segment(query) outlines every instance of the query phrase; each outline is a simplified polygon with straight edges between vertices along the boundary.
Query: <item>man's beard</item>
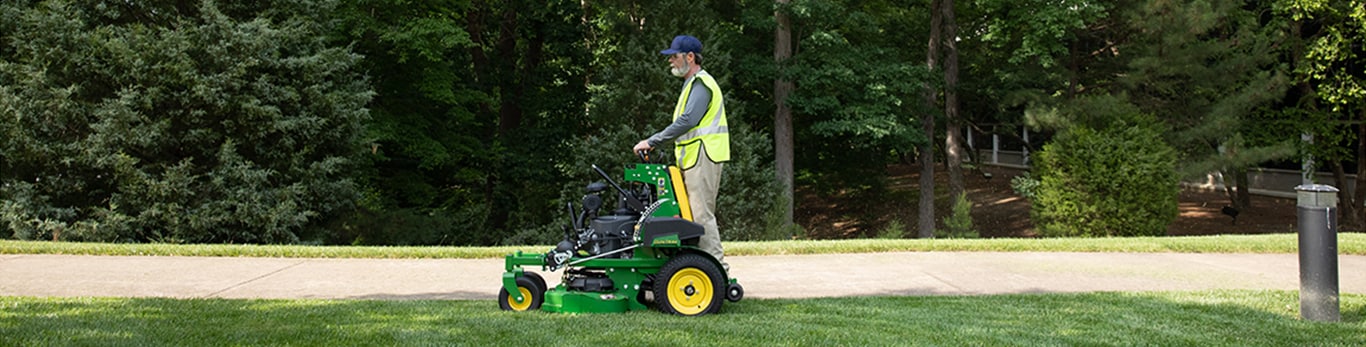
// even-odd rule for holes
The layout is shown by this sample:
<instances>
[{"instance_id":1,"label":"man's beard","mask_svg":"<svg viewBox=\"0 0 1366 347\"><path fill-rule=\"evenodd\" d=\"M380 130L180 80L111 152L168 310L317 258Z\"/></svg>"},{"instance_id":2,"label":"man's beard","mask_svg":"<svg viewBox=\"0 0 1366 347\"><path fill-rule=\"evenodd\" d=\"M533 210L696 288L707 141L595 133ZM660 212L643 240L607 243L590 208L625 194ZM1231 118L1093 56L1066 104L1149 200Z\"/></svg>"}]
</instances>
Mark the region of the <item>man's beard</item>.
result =
<instances>
[{"instance_id":1,"label":"man's beard","mask_svg":"<svg viewBox=\"0 0 1366 347\"><path fill-rule=\"evenodd\" d=\"M689 72L690 68L690 63L685 62L684 66L680 67L671 67L670 70L671 74L676 77L684 77Z\"/></svg>"}]
</instances>

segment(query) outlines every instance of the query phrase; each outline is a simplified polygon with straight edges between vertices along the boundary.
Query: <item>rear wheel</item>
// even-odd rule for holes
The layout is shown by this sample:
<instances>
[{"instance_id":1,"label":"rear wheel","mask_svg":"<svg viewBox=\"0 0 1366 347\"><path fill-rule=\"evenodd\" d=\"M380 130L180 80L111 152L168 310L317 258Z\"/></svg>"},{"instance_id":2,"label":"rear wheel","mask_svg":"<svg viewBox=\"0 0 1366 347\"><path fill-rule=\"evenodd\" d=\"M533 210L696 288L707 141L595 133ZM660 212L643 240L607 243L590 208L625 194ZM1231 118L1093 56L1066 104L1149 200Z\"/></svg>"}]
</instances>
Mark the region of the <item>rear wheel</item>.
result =
<instances>
[{"instance_id":1,"label":"rear wheel","mask_svg":"<svg viewBox=\"0 0 1366 347\"><path fill-rule=\"evenodd\" d=\"M511 311L528 311L540 308L544 300L545 289L543 284L538 284L530 277L524 275L516 278L517 289L521 295L522 299L518 300L513 297L506 288L501 288L499 292L499 305L501 309Z\"/></svg>"},{"instance_id":2,"label":"rear wheel","mask_svg":"<svg viewBox=\"0 0 1366 347\"><path fill-rule=\"evenodd\" d=\"M720 271L712 261L695 254L682 254L667 262L656 276L653 290L657 306L662 312L687 316L695 316L718 312L725 296L723 292L726 287Z\"/></svg>"}]
</instances>

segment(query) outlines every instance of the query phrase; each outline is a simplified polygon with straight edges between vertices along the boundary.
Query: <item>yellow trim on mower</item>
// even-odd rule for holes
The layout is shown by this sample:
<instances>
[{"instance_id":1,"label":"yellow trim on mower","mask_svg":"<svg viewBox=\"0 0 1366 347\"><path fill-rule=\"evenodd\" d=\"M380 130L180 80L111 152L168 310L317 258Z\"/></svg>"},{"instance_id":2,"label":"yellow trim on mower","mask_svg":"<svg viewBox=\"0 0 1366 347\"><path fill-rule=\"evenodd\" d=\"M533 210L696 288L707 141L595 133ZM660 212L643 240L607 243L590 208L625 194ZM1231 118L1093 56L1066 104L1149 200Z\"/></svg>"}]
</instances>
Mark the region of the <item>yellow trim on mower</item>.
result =
<instances>
[{"instance_id":1,"label":"yellow trim on mower","mask_svg":"<svg viewBox=\"0 0 1366 347\"><path fill-rule=\"evenodd\" d=\"M691 213L690 203L684 183L682 173L679 167L675 166L669 166L669 174L672 181L672 185L677 199L681 215L680 217L689 221L693 221L692 211Z\"/></svg>"}]
</instances>

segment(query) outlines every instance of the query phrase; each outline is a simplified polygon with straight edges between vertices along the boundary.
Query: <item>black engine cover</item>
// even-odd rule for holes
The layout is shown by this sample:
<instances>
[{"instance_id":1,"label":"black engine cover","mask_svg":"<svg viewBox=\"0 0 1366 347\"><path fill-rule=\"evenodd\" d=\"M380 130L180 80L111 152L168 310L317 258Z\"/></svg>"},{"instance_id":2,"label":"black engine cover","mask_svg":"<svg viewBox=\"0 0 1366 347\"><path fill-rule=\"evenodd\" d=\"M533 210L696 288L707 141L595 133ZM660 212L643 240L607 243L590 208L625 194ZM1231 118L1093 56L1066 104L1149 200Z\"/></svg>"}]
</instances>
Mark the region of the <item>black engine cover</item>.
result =
<instances>
[{"instance_id":1,"label":"black engine cover","mask_svg":"<svg viewBox=\"0 0 1366 347\"><path fill-rule=\"evenodd\" d=\"M589 232L581 237L583 244L583 250L592 255L598 255L622 248L628 244L637 218L627 215L610 215L597 217L590 224ZM622 257L630 256L623 253Z\"/></svg>"},{"instance_id":2,"label":"black engine cover","mask_svg":"<svg viewBox=\"0 0 1366 347\"><path fill-rule=\"evenodd\" d=\"M597 217L591 222L590 227L596 233L604 235L629 235L629 232L638 218L637 217L626 215L611 215Z\"/></svg>"}]
</instances>

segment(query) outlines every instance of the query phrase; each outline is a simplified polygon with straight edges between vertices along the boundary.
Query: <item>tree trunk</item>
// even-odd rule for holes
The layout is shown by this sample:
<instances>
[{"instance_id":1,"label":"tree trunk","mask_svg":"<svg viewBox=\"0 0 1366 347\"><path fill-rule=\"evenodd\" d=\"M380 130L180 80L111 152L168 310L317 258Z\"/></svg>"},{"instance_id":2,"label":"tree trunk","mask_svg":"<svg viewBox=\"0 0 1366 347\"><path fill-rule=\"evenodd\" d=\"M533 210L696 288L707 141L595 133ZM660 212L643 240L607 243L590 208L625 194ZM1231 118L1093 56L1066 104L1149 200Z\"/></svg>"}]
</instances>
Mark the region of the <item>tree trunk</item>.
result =
<instances>
[{"instance_id":1,"label":"tree trunk","mask_svg":"<svg viewBox=\"0 0 1366 347\"><path fill-rule=\"evenodd\" d=\"M466 32L470 35L470 39L473 44L469 46L468 50L471 57L471 63L473 67L473 73L471 73L475 86L482 89L484 85L491 83L489 74L493 69L490 65L489 60L483 48L487 41L484 31L484 21L489 11L484 2L475 2L466 14ZM480 114L492 114L492 105L486 102L478 102Z\"/></svg>"},{"instance_id":2,"label":"tree trunk","mask_svg":"<svg viewBox=\"0 0 1366 347\"><path fill-rule=\"evenodd\" d=\"M510 4L504 10L502 21L500 25L500 36L495 48L499 61L498 73L503 74L500 79L499 135L503 136L517 129L520 125L522 117L521 100L521 90L516 63L523 60L517 49L519 19L514 5Z\"/></svg>"},{"instance_id":3,"label":"tree trunk","mask_svg":"<svg viewBox=\"0 0 1366 347\"><path fill-rule=\"evenodd\" d=\"M1250 198L1248 171L1247 168L1242 168L1235 171L1237 176L1237 193L1234 205L1237 208L1241 210L1245 210L1251 207Z\"/></svg>"},{"instance_id":4,"label":"tree trunk","mask_svg":"<svg viewBox=\"0 0 1366 347\"><path fill-rule=\"evenodd\" d=\"M1248 175L1246 169L1230 169L1225 171L1224 186L1226 195L1229 200L1229 206L1233 207L1239 210L1246 210L1250 205L1250 197L1248 193L1248 183L1247 185Z\"/></svg>"},{"instance_id":5,"label":"tree trunk","mask_svg":"<svg viewBox=\"0 0 1366 347\"><path fill-rule=\"evenodd\" d=\"M774 145L776 174L781 190L781 196L784 200L782 225L787 230L792 230L788 227L793 223L794 199L794 160L793 135L791 111L786 102L787 98L794 89L794 84L786 78L783 66L784 62L792 56L791 23L786 11L786 6L790 0L776 0L779 5L774 14L777 24L775 31L775 43L774 56L779 72L774 82L774 98L776 108L774 118Z\"/></svg>"},{"instance_id":6,"label":"tree trunk","mask_svg":"<svg viewBox=\"0 0 1366 347\"><path fill-rule=\"evenodd\" d=\"M946 126L945 146L947 171L949 176L949 197L955 198L964 192L965 187L962 169L963 160L961 122L956 91L958 80L958 52L956 48L956 27L954 0L942 0L941 11L943 18L943 45L945 58L944 69L944 107Z\"/></svg>"},{"instance_id":7,"label":"tree trunk","mask_svg":"<svg viewBox=\"0 0 1366 347\"><path fill-rule=\"evenodd\" d=\"M1354 188L1350 192L1353 198L1349 200L1354 208L1350 213L1348 209L1343 209L1349 223L1355 223L1350 226L1355 230L1362 230L1366 225L1366 208L1360 208L1366 200L1366 183L1366 172L1360 168L1366 165L1366 123L1357 125L1357 166L1355 183ZM1363 109L1363 119L1366 119L1366 109ZM1341 191L1347 192L1346 187L1342 187Z\"/></svg>"},{"instance_id":8,"label":"tree trunk","mask_svg":"<svg viewBox=\"0 0 1366 347\"><path fill-rule=\"evenodd\" d=\"M921 165L920 184L918 238L933 238L935 225L934 198L934 167L935 163L933 146L935 138L935 116L932 111L924 114L922 119L923 129L926 139L919 147L918 161ZM931 28L927 53L927 67L932 71L937 69L942 22L943 23L942 11L932 11ZM926 110L932 110L937 103L937 92L932 85L926 84L925 88ZM941 5L941 0L933 0L931 9L938 9Z\"/></svg>"},{"instance_id":9,"label":"tree trunk","mask_svg":"<svg viewBox=\"0 0 1366 347\"><path fill-rule=\"evenodd\" d=\"M1338 195L1339 201L1338 206L1341 210L1340 214L1342 218L1340 225L1346 229L1357 230L1361 222L1359 217L1361 209L1356 206L1360 206L1357 202L1355 193L1348 190L1345 183L1347 182L1345 169L1340 161L1333 161L1333 170L1335 181L1339 190Z\"/></svg>"},{"instance_id":10,"label":"tree trunk","mask_svg":"<svg viewBox=\"0 0 1366 347\"><path fill-rule=\"evenodd\" d=\"M510 136L517 133L522 124L524 111L521 106L527 85L522 82L526 76L532 74L541 59L543 39L538 33L533 33L528 39L522 39L521 29L524 21L534 25L534 19L529 21L518 14L520 2L505 3L498 24L499 31L497 40L493 46L493 56L496 61L486 61L493 69L485 71L496 75L490 78L497 87L496 94L499 102L497 112L498 116L497 131L493 138L507 142L511 142ZM502 175L492 173L487 176L485 194L490 207L488 222L492 230L504 230L511 219L514 201L501 196L508 182L504 181ZM495 172L501 172L509 162L500 155L490 164ZM525 50L519 50L519 42L525 44Z\"/></svg>"}]
</instances>

